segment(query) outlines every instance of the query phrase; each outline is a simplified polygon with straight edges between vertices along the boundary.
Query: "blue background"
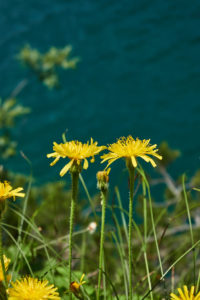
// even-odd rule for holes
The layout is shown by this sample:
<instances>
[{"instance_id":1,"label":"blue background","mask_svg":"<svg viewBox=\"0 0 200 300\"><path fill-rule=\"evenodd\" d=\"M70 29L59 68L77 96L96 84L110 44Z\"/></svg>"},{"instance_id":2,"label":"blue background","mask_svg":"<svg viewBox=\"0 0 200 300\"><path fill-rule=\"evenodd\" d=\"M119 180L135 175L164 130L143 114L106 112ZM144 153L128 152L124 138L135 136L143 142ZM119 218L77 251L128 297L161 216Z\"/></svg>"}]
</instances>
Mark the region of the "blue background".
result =
<instances>
[{"instance_id":1,"label":"blue background","mask_svg":"<svg viewBox=\"0 0 200 300\"><path fill-rule=\"evenodd\" d=\"M32 162L35 176L39 182L59 179L58 171L62 168L63 162L50 169L46 153L52 152L52 141L60 142L62 133L68 128L67 138L87 141L91 136L101 145L114 142L116 138L130 134L140 138L151 138L151 142L159 144L163 140L167 140L172 147L179 148L182 152L182 156L175 164L171 171L175 176L185 171L191 173L199 167L200 131L199 115L200 111L200 2L195 0L191 3L187 0L176 1L170 0L102 1L31 0L27 1L17 0L0 1L0 71L1 93L2 98L8 97L17 84L24 78L29 78L29 83L18 97L22 104L31 107L32 113L19 122L14 133L19 145L18 149L23 150ZM33 77L30 79L30 72L19 64L14 56L27 43L45 53L50 46L62 47L70 43L73 47L73 55L82 57L77 70L60 71L61 89L50 91ZM19 154L7 164L19 172L29 172L26 164ZM91 188L96 185L94 175L98 167L91 164L88 172Z\"/></svg>"}]
</instances>

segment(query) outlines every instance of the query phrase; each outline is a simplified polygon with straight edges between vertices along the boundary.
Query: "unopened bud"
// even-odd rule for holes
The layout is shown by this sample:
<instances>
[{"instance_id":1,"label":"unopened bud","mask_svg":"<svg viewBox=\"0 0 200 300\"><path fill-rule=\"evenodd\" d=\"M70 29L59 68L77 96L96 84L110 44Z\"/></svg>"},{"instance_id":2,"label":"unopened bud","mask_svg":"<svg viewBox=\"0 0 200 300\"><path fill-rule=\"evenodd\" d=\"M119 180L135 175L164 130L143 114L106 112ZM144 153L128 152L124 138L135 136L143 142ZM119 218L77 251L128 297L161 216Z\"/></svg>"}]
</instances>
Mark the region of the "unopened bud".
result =
<instances>
[{"instance_id":1,"label":"unopened bud","mask_svg":"<svg viewBox=\"0 0 200 300\"><path fill-rule=\"evenodd\" d=\"M97 172L97 176L96 174L97 180L97 188L100 190L108 190L109 182L109 174L111 169L109 168L107 171L103 170L105 171L101 171Z\"/></svg>"},{"instance_id":2,"label":"unopened bud","mask_svg":"<svg viewBox=\"0 0 200 300\"><path fill-rule=\"evenodd\" d=\"M83 281L83 279L85 275L84 273L81 277L80 281L79 283L75 281L71 282L70 285L70 291L77 297L75 298L82 299L83 299L83 297L82 293L80 289L81 286L87 282L85 281Z\"/></svg>"}]
</instances>

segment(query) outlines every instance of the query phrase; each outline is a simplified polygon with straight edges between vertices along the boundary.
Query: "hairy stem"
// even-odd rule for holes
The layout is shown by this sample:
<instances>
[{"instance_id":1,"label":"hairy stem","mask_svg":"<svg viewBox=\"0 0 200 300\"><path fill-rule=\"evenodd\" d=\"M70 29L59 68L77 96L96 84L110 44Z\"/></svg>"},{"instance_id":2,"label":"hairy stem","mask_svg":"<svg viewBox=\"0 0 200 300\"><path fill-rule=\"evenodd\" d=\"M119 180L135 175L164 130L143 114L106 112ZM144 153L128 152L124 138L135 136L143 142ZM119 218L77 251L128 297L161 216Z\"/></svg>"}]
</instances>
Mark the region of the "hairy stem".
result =
<instances>
[{"instance_id":1,"label":"hairy stem","mask_svg":"<svg viewBox=\"0 0 200 300\"><path fill-rule=\"evenodd\" d=\"M130 165L126 164L128 165L129 175L130 194L129 195L129 223L128 242L128 248L129 266L129 294L128 299L131 300L132 300L132 225L133 207L133 203L134 185L134 168L129 164Z\"/></svg>"},{"instance_id":2,"label":"hairy stem","mask_svg":"<svg viewBox=\"0 0 200 300\"><path fill-rule=\"evenodd\" d=\"M8 287L6 276L5 264L4 263L3 252L2 237L2 218L0 218L0 263L2 267L4 282L6 290ZM5 296L6 298L7 300L7 296Z\"/></svg>"},{"instance_id":3,"label":"hairy stem","mask_svg":"<svg viewBox=\"0 0 200 300\"><path fill-rule=\"evenodd\" d=\"M100 294L101 280L102 275L103 261L103 253L104 235L105 220L106 206L106 194L107 194L105 190L101 190L102 207L102 211L101 228L101 232L100 245L99 262L99 266L98 283L97 296L97 300L101 299L100 298Z\"/></svg>"},{"instance_id":4,"label":"hairy stem","mask_svg":"<svg viewBox=\"0 0 200 300\"><path fill-rule=\"evenodd\" d=\"M70 284L72 281L71 268L72 270L72 242L73 228L74 216L75 204L77 199L78 189L78 185L79 173L77 172L73 172L71 173L72 179L72 194L71 201L70 216L70 220L69 237L69 287L70 289ZM70 299L72 299L72 295L70 292Z\"/></svg>"}]
</instances>

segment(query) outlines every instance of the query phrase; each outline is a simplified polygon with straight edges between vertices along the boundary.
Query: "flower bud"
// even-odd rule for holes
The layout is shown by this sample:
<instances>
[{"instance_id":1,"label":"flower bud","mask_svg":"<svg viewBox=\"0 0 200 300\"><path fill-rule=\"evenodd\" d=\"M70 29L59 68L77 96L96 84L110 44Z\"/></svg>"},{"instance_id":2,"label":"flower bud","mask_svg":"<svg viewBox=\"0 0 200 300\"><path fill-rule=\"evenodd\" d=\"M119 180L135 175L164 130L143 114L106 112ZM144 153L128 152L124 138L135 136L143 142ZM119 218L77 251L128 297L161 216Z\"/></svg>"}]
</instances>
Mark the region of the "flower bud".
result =
<instances>
[{"instance_id":1,"label":"flower bud","mask_svg":"<svg viewBox=\"0 0 200 300\"><path fill-rule=\"evenodd\" d=\"M97 176L96 174L97 180L97 188L100 190L108 190L109 182L109 174L111 169L109 168L107 171L103 170L105 171L101 171L97 172Z\"/></svg>"},{"instance_id":2,"label":"flower bud","mask_svg":"<svg viewBox=\"0 0 200 300\"><path fill-rule=\"evenodd\" d=\"M85 285L86 281L83 281L83 279L85 275L84 273L81 277L81 278L79 283L75 281L71 282L70 285L70 291L77 297L75 298L82 299L82 293L80 288L84 283Z\"/></svg>"}]
</instances>

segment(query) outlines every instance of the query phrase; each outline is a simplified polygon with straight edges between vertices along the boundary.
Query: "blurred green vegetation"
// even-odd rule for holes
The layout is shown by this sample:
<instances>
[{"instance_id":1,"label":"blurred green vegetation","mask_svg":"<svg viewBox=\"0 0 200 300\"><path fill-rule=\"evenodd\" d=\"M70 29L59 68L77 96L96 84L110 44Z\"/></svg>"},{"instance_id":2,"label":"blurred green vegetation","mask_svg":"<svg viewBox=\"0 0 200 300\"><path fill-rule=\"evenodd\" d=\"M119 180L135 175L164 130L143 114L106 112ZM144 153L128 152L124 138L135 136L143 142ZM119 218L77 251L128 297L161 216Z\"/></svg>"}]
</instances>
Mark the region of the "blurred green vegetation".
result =
<instances>
[{"instance_id":1,"label":"blurred green vegetation","mask_svg":"<svg viewBox=\"0 0 200 300\"><path fill-rule=\"evenodd\" d=\"M37 75L38 79L44 83L48 88L53 88L59 86L59 79L57 69L59 67L63 69L75 69L77 65L81 58L75 57L71 58L72 46L68 45L60 49L55 47L51 47L47 52L43 54L36 49L33 48L29 45L25 45L20 51L17 57L18 61L19 60L33 71Z\"/></svg>"},{"instance_id":2,"label":"blurred green vegetation","mask_svg":"<svg viewBox=\"0 0 200 300\"><path fill-rule=\"evenodd\" d=\"M27 274L33 274L41 279L46 278L57 286L63 299L68 299L68 244L69 210L71 198L70 185L70 178L66 176L66 181L63 180L36 185L31 173L27 176L22 174L16 174L0 165L0 181L9 180L13 187L23 186L26 192L26 199L14 202L10 201L3 221L3 239L4 251L11 261L8 273L12 274L13 280ZM165 140L159 147L159 153L163 156L163 160L158 162L157 175L146 174L151 185L161 187L160 199L153 201L153 207L157 236L164 270L166 270L191 247L190 231L181 174L178 178L173 178L168 172L168 166L176 161L180 155L180 151L172 149ZM149 210L149 196L147 193L147 240L145 246L141 238L144 234L144 195L142 178L139 174L136 178L136 186L134 198L134 216L137 215L138 223L134 223L133 252L134 294L134 300L149 299L149 292L148 278L144 261L144 255L147 255L153 291L154 299L168 299L170 291L176 287L184 284L193 285L194 270L192 257L194 250L197 257L199 253L199 246L185 255L167 274L164 280L160 281L160 273ZM73 254L73 277L77 282L83 273L86 273L86 283L81 290L81 299L96 299L99 251L101 202L99 193L91 197L96 214L95 216L89 204L87 192L84 196L79 197L75 212L75 220ZM124 207L129 193L121 195L119 187L115 187L115 192L108 198L104 251L105 267L106 299L127 299L126 295L128 250L126 221L128 213ZM29 46L25 46L17 57L32 69L41 81L49 87L55 87L58 83L58 76L56 72L56 67L66 68L75 68L78 61L77 57L70 60L71 46L60 49L53 47L44 55ZM17 100L12 97L0 102L0 155L1 159L7 159L16 154L17 143L12 140L12 131L16 124L17 119L29 113L30 109L19 104ZM198 170L189 178L185 178L186 194L188 198L193 227L194 241L198 241L200 225L199 209L200 193L192 189L200 187L200 170ZM97 228L93 233L88 226L92 222L96 222ZM196 261L196 278L200 265L200 260ZM102 289L101 299L105 299L105 294Z\"/></svg>"},{"instance_id":3,"label":"blurred green vegetation","mask_svg":"<svg viewBox=\"0 0 200 300\"><path fill-rule=\"evenodd\" d=\"M0 157L4 159L8 158L16 154L16 150L17 142L12 140L12 129L16 124L17 119L29 113L30 113L30 108L24 106L18 103L17 99L13 98L9 98L4 100L4 102L0 97Z\"/></svg>"}]
</instances>

